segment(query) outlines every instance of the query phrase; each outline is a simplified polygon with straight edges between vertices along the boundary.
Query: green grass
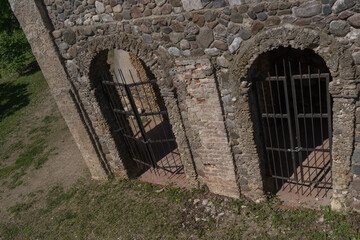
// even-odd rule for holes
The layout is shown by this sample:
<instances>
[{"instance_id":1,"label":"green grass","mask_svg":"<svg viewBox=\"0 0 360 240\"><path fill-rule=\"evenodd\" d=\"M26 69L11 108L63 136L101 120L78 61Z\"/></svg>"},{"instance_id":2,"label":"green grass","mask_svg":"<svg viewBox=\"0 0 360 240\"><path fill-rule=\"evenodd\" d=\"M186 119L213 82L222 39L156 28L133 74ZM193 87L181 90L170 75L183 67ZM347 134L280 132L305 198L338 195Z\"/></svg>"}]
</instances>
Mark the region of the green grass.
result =
<instances>
[{"instance_id":1,"label":"green grass","mask_svg":"<svg viewBox=\"0 0 360 240\"><path fill-rule=\"evenodd\" d=\"M0 233L8 239L116 239L120 237L124 239L188 239L192 238L209 239L355 239L360 239L359 215L351 214L342 214L326 209L322 212L307 209L295 210L284 210L279 208L277 203L270 201L266 203L256 204L243 199L234 201L208 193L200 192L185 192L179 189L168 187L160 191L161 187L128 180L105 182L104 184L79 182L67 191L60 186L56 186L45 193L34 192L27 201L20 203L8 210L15 216L14 222L0 222ZM222 218L218 218L211 213L207 212L201 202L205 198L216 204L216 213L225 212ZM195 205L193 201L198 197L201 201ZM323 217L323 223L317 220Z\"/></svg>"},{"instance_id":2,"label":"green grass","mask_svg":"<svg viewBox=\"0 0 360 240\"><path fill-rule=\"evenodd\" d=\"M10 177L7 181L10 189L15 188L23 183L22 178L30 168L36 169L41 168L43 164L47 161L54 148L48 149L47 137L51 131L52 124L59 118L51 115L45 117L39 121L32 114L43 101L49 93L47 85L40 71L16 79L10 76L0 79L0 150L0 180ZM11 145L6 143L11 142Z\"/></svg>"}]
</instances>

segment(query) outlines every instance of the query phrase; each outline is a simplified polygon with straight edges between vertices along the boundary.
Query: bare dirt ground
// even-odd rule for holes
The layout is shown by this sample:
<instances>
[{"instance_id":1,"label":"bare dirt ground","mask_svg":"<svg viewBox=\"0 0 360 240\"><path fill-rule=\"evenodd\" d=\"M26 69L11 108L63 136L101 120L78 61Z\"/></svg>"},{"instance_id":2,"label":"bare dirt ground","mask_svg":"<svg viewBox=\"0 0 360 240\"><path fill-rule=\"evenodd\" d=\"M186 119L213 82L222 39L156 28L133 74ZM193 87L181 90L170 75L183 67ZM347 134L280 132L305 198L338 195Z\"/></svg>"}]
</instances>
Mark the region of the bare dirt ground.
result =
<instances>
[{"instance_id":1,"label":"bare dirt ground","mask_svg":"<svg viewBox=\"0 0 360 240\"><path fill-rule=\"evenodd\" d=\"M45 192L53 186L58 185L67 189L74 185L80 178L90 180L90 175L83 159L63 119L60 114L47 86L34 97L30 99L30 104L24 108L22 112L16 117L21 119L13 131L6 136L4 136L5 142L1 148L0 153L3 154L14 144L19 143L23 146L8 154L10 156L1 161L0 167L9 166L15 162L24 149L27 144L32 141L34 136L33 132L46 128L46 131L41 140L46 141L45 149L52 150L47 159L39 168L31 167L25 170L25 174L19 179L20 184L14 187L9 184L12 180L10 175L6 178L0 179L0 218L4 219L10 217L8 209L18 203L27 199L29 194L33 192ZM50 119L45 125L43 119Z\"/></svg>"}]
</instances>

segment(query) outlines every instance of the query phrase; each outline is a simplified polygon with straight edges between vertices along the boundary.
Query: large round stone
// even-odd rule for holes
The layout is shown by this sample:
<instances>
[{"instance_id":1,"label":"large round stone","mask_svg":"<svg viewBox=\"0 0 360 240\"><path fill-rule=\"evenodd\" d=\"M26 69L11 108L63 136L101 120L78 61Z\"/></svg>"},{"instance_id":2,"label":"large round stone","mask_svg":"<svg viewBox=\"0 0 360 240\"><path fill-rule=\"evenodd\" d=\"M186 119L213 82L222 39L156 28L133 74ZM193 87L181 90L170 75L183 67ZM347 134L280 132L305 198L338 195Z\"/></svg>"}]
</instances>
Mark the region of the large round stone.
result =
<instances>
[{"instance_id":1,"label":"large round stone","mask_svg":"<svg viewBox=\"0 0 360 240\"><path fill-rule=\"evenodd\" d=\"M356 14L352 16L349 19L348 17L349 24L350 22L350 25L356 28L360 28L360 14L358 14L360 13Z\"/></svg>"},{"instance_id":2,"label":"large round stone","mask_svg":"<svg viewBox=\"0 0 360 240\"><path fill-rule=\"evenodd\" d=\"M199 35L198 35L196 40L199 46L203 48L205 48L209 47L211 43L212 43L214 39L212 29L211 29L207 27L204 27L200 29Z\"/></svg>"},{"instance_id":3,"label":"large round stone","mask_svg":"<svg viewBox=\"0 0 360 240\"><path fill-rule=\"evenodd\" d=\"M346 35L350 31L350 27L346 21L342 20L335 20L330 23L330 32L336 36L342 37Z\"/></svg>"},{"instance_id":4,"label":"large round stone","mask_svg":"<svg viewBox=\"0 0 360 240\"><path fill-rule=\"evenodd\" d=\"M298 7L293 8L293 13L294 13L296 17L301 17L306 18L311 17L316 15L321 14L322 10L322 6L320 2L316 1L312 1L303 4Z\"/></svg>"}]
</instances>

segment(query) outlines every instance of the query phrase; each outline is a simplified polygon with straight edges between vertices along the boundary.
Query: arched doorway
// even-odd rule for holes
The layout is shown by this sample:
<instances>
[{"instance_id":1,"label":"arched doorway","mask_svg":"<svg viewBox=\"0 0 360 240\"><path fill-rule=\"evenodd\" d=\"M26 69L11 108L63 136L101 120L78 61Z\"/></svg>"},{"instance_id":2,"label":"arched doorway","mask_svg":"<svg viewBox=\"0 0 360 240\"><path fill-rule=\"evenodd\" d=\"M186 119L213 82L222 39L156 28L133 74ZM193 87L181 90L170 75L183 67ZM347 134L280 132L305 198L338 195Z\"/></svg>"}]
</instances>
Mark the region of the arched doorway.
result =
<instances>
[{"instance_id":1,"label":"arched doorway","mask_svg":"<svg viewBox=\"0 0 360 240\"><path fill-rule=\"evenodd\" d=\"M296 194L301 199L323 199L322 204L329 204L332 186L331 166L332 162L331 154L332 136L332 122L331 118L332 100L328 89L331 76L322 58L309 49L301 50L281 47L265 53L259 56L250 70L250 75L254 84L251 93L253 106L256 106L252 112L257 122L257 140L260 151L265 164L266 174L270 180L266 185L270 187L272 191L277 193L286 200L293 197L287 194Z\"/></svg>"},{"instance_id":2,"label":"arched doorway","mask_svg":"<svg viewBox=\"0 0 360 240\"><path fill-rule=\"evenodd\" d=\"M95 94L99 103L102 113L105 117L112 136L118 146L120 156L129 176L134 176L140 179L141 181L164 185L169 184L173 184L182 187L187 187L187 180L185 174L183 165L177 143L169 119L169 115L162 97L155 77L147 66L135 55L123 50L114 49L110 51L101 51L93 61L90 74L93 84L96 89Z\"/></svg>"}]
</instances>

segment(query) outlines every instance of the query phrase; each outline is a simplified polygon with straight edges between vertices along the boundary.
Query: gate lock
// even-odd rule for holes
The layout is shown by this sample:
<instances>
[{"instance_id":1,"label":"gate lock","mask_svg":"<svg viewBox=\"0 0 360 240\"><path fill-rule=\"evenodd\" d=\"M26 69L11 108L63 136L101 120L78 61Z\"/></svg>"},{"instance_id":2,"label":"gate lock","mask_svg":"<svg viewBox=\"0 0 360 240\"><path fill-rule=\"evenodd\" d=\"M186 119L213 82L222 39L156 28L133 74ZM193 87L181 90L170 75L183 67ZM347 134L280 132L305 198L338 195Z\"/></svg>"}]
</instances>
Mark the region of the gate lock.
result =
<instances>
[{"instance_id":1,"label":"gate lock","mask_svg":"<svg viewBox=\"0 0 360 240\"><path fill-rule=\"evenodd\" d=\"M295 149L287 149L288 152L299 152L304 148L300 147L295 147Z\"/></svg>"}]
</instances>

